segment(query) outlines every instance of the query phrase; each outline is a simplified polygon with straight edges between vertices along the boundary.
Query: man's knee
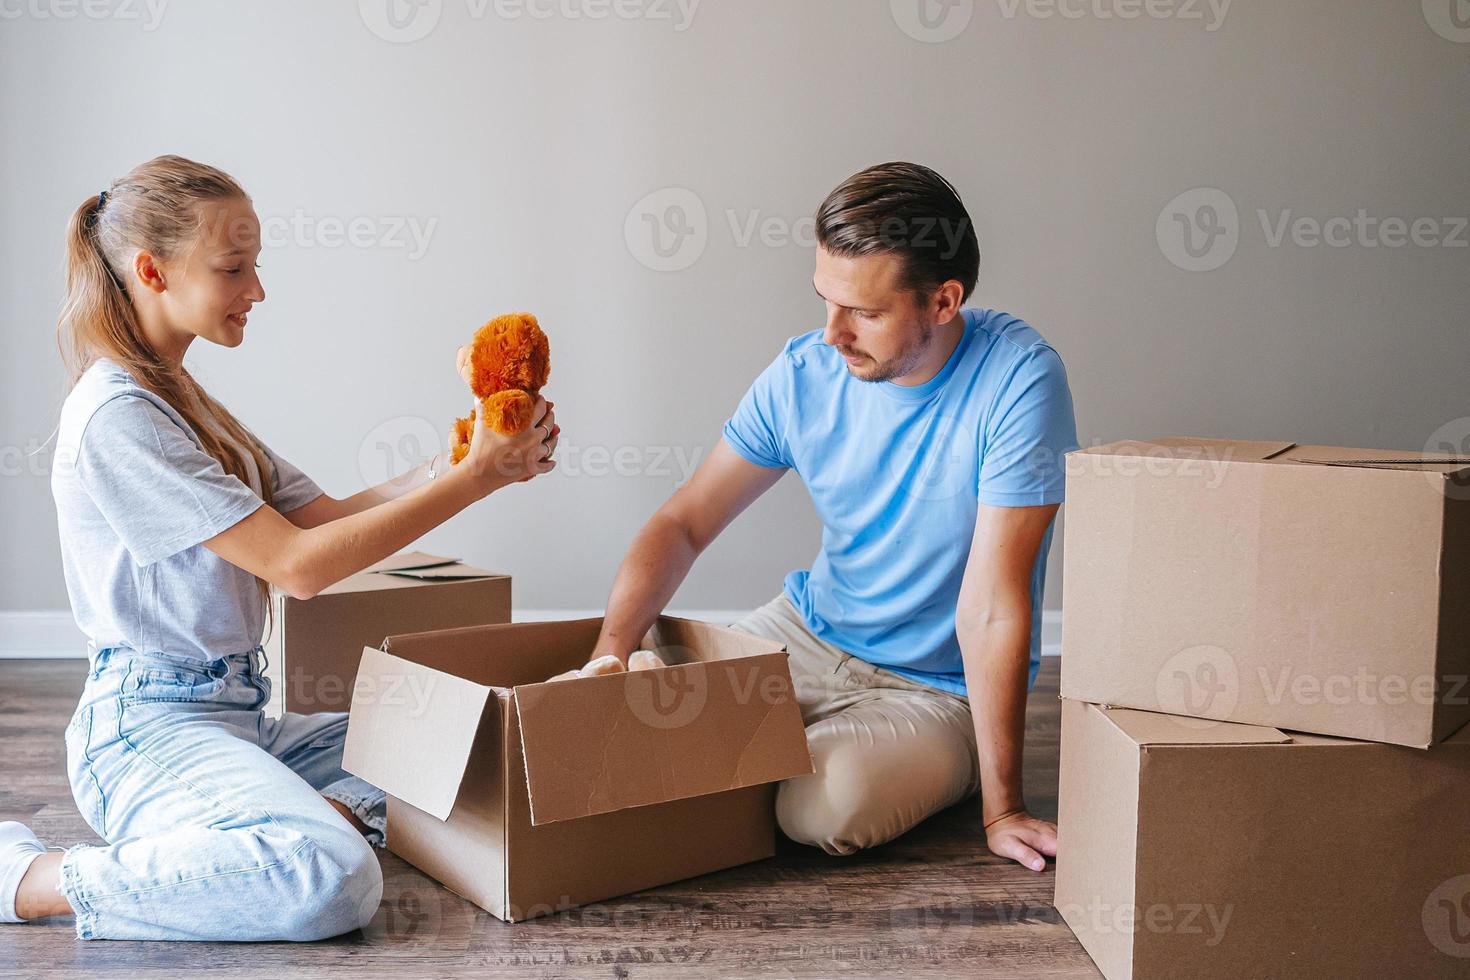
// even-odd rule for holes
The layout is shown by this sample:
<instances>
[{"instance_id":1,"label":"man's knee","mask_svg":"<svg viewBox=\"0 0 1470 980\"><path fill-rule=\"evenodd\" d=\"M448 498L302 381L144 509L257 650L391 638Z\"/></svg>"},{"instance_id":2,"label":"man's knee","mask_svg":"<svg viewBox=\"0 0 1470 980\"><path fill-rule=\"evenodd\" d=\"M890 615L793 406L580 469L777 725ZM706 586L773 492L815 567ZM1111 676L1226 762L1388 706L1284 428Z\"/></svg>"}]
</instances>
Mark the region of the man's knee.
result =
<instances>
[{"instance_id":1,"label":"man's knee","mask_svg":"<svg viewBox=\"0 0 1470 980\"><path fill-rule=\"evenodd\" d=\"M777 788L776 813L778 826L786 836L799 843L816 846L833 855L848 855L890 839L883 834L878 810L885 804L879 787L872 785L873 772L863 765L857 753L838 747L823 752L813 743L814 773L786 780Z\"/></svg>"},{"instance_id":2,"label":"man's knee","mask_svg":"<svg viewBox=\"0 0 1470 980\"><path fill-rule=\"evenodd\" d=\"M815 772L788 780L778 787L776 809L778 825L793 840L822 848L829 854L844 855L891 841L936 811L960 801L973 790L976 772L972 746L945 727L918 735L907 733L897 740L878 735L898 725L893 718L870 712L865 715L843 713L807 729Z\"/></svg>"}]
</instances>

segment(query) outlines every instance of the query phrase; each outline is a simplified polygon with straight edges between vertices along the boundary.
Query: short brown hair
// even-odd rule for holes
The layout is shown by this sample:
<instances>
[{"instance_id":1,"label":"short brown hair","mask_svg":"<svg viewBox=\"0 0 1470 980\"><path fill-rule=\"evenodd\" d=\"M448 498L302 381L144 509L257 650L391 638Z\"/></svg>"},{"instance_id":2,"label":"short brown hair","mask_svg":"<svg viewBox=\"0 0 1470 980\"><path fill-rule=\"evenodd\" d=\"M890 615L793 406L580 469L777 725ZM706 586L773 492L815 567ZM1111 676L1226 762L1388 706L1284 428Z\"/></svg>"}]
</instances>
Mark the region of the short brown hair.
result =
<instances>
[{"instance_id":1,"label":"short brown hair","mask_svg":"<svg viewBox=\"0 0 1470 980\"><path fill-rule=\"evenodd\" d=\"M905 287L918 292L927 292L952 279L961 282L967 300L978 281L980 250L972 221L955 188L934 170L914 163L894 162L870 167L848 178L827 196L816 214L816 237L822 249L846 257L888 252L902 257L905 269Z\"/></svg>"}]
</instances>

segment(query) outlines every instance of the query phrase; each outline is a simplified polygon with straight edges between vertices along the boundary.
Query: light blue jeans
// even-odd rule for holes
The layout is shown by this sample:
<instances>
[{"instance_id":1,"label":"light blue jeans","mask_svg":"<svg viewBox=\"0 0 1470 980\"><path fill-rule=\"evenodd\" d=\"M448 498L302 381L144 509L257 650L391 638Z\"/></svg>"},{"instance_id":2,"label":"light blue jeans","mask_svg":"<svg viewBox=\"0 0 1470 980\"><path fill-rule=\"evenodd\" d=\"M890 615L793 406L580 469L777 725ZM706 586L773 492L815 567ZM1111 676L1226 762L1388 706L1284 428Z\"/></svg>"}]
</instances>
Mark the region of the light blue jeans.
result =
<instances>
[{"instance_id":1,"label":"light blue jeans","mask_svg":"<svg viewBox=\"0 0 1470 980\"><path fill-rule=\"evenodd\" d=\"M360 928L375 914L382 892L382 872L371 845L324 797L342 802L372 831L373 843L382 844L384 793L340 769L347 714L287 714L275 721L262 714L270 691L259 649L209 662L118 648L100 651L94 659L82 697L65 734L71 790L82 815L108 845L78 845L67 850L61 863L61 889L76 911L77 936L83 939L186 940L316 940Z\"/></svg>"}]
</instances>

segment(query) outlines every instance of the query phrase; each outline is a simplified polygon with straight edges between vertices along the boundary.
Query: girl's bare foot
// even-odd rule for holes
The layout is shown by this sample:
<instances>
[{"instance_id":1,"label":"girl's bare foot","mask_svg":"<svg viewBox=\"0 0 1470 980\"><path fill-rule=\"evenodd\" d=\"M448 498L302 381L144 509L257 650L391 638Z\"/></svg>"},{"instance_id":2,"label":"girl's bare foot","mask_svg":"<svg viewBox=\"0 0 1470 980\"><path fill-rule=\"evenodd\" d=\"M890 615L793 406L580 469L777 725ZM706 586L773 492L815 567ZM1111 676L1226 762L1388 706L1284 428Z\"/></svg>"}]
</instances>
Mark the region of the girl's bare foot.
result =
<instances>
[{"instance_id":1,"label":"girl's bare foot","mask_svg":"<svg viewBox=\"0 0 1470 980\"><path fill-rule=\"evenodd\" d=\"M49 853L28 827L16 821L0 822L0 922L11 923L54 915L69 914L73 911L69 903L59 890L59 867L63 854Z\"/></svg>"}]
</instances>

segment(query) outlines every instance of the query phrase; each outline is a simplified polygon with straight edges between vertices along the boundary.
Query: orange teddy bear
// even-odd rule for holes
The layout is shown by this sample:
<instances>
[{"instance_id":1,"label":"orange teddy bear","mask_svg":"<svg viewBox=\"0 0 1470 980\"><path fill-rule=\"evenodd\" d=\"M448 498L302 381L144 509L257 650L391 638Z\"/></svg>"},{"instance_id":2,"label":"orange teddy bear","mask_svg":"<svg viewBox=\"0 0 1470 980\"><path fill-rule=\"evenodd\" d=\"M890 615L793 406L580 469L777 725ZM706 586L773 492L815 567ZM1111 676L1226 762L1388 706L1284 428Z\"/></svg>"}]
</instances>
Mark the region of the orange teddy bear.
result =
<instances>
[{"instance_id":1,"label":"orange teddy bear","mask_svg":"<svg viewBox=\"0 0 1470 980\"><path fill-rule=\"evenodd\" d=\"M480 404L488 429L503 434L519 433L529 424L535 400L549 375L549 344L535 317L528 313L514 313L493 318L476 332L471 345L459 349L458 366ZM452 433L451 458L456 465L468 454L476 416L473 411L468 417L457 419Z\"/></svg>"}]
</instances>

